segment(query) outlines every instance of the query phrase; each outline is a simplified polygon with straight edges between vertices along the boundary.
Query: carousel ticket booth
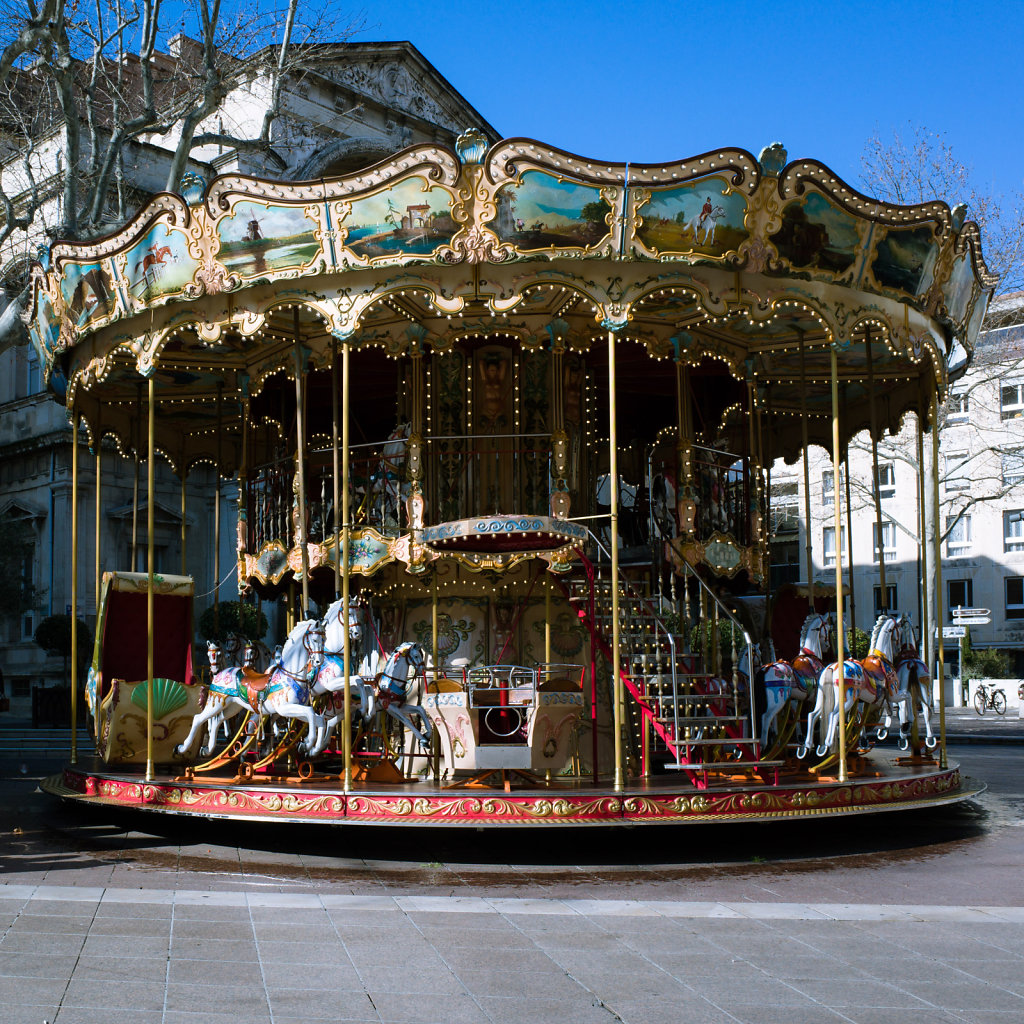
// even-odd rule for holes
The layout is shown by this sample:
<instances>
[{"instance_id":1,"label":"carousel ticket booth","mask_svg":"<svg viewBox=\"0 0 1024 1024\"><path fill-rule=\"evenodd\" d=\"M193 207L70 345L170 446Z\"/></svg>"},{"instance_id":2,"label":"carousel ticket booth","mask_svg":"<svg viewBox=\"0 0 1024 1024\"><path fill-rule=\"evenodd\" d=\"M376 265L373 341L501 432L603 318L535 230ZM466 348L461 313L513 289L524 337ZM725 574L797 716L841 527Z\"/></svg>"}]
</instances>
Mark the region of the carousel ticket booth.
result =
<instances>
[{"instance_id":1,"label":"carousel ticket booth","mask_svg":"<svg viewBox=\"0 0 1024 1024\"><path fill-rule=\"evenodd\" d=\"M54 392L95 445L105 435L150 466L164 458L182 480L201 462L238 481L237 565L242 600L286 607L287 632L259 687L214 696L263 719L285 705L303 727L266 727L277 745L254 765L223 729L216 778L176 749L191 726L182 704L167 710L157 698L160 656L147 651L147 705L145 773L104 743L95 765L74 759L50 788L67 798L133 802L164 810L362 823L543 824L670 822L842 813L960 799L972 792L937 744L918 743L918 678L943 660L941 647L916 653L921 623L893 614L876 628L881 675L851 660L843 595L851 554L839 553L827 612L806 543L805 592L773 623L769 549L770 465L824 446L839 471L848 439L867 428L874 440L914 415L921 445L934 445L937 402L948 388L953 347L971 351L996 279L985 269L977 227L940 201L902 208L861 196L817 162L730 148L663 165L603 164L521 138L492 145L468 130L456 149L419 145L350 177L287 184L231 174L154 197L123 229L95 242L53 245L33 268L29 328ZM871 749L896 711L908 714L906 750ZM104 654L87 689L98 733L109 693ZM352 769L374 755L400 766L389 787ZM148 611L146 637L162 652L164 624ZM166 672L192 701L189 663ZM75 533L74 572L89 560ZM102 651L120 625L107 614ZM943 609L925 607L926 636ZM921 501L923 536L937 536ZM837 537L846 498L836 490ZM132 428L142 409L146 441ZM941 573L937 541L927 556ZM160 590L151 568L145 593Z\"/></svg>"}]
</instances>

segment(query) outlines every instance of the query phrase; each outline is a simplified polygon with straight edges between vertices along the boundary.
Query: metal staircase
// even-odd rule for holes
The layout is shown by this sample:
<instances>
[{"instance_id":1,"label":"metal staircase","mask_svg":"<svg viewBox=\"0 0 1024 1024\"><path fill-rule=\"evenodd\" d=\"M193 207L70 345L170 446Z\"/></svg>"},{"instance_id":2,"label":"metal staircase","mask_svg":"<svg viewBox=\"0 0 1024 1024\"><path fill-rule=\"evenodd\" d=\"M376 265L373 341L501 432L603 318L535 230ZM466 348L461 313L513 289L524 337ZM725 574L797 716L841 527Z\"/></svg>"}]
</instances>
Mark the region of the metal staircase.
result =
<instances>
[{"instance_id":1,"label":"metal staircase","mask_svg":"<svg viewBox=\"0 0 1024 1024\"><path fill-rule=\"evenodd\" d=\"M659 613L646 588L620 577L619 586L620 674L632 714L627 716L632 747L642 777L648 777L655 762L666 769L685 771L696 788L706 788L717 773L775 775L779 763L762 761L751 723L746 687L735 668L726 679L714 670L715 659L690 648L692 629L714 619L732 621L734 637L741 635L749 653L750 640L743 627L696 574L688 573L682 580L680 600L662 603ZM603 568L581 554L586 578L570 581L567 593L583 624L588 628L596 646L611 665L613 628L611 582ZM732 651L733 666L738 666L738 651Z\"/></svg>"}]
</instances>

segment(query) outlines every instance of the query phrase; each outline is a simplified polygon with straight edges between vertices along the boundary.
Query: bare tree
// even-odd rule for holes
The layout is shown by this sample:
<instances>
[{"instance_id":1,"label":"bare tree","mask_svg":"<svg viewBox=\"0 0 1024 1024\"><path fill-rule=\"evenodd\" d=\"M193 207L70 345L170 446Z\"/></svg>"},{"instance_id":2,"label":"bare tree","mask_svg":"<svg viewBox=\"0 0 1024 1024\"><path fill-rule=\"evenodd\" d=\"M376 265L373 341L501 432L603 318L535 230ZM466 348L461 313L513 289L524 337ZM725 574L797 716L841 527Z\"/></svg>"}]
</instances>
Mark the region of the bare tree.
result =
<instances>
[{"instance_id":1,"label":"bare tree","mask_svg":"<svg viewBox=\"0 0 1024 1024\"><path fill-rule=\"evenodd\" d=\"M349 36L356 25L341 25L330 6L305 11L296 0L190 0L170 14L158 0L89 0L83 3L49 0L37 10L36 0L9 0L0 9L0 31L11 40L0 56L0 245L17 231L76 238L95 236L121 221L146 197L130 189L132 164L145 158L147 145L157 144L166 154L165 188L176 190L197 149L214 145L261 154L263 163L280 173L288 168L287 156L276 151L273 128L282 111L283 90L332 59L333 44ZM247 116L225 114L225 100L244 92ZM171 19L183 16L182 28L164 53L160 48Z\"/></svg>"},{"instance_id":2,"label":"bare tree","mask_svg":"<svg viewBox=\"0 0 1024 1024\"><path fill-rule=\"evenodd\" d=\"M975 182L972 169L958 159L944 133L909 124L886 139L878 131L867 141L862 157L862 183L866 192L886 201L902 204L913 204L941 198L953 205L966 204L968 218L977 222L981 230L985 259L989 268L1001 277L1001 290L1006 294L1024 289L1024 195L1018 192L1008 196L980 188Z\"/></svg>"}]
</instances>

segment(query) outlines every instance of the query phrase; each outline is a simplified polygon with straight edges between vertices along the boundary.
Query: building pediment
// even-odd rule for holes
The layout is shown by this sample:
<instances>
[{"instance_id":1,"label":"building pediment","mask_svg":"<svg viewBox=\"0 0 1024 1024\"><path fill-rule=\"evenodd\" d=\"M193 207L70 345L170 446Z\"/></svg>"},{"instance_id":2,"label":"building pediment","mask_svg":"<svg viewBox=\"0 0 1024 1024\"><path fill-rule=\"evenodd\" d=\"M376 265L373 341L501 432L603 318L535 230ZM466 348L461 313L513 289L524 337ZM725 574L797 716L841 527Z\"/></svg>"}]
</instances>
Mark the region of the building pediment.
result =
<instances>
[{"instance_id":1,"label":"building pediment","mask_svg":"<svg viewBox=\"0 0 1024 1024\"><path fill-rule=\"evenodd\" d=\"M42 508L20 498L8 500L0 505L0 518L22 521L34 521L46 519L46 511Z\"/></svg>"}]
</instances>

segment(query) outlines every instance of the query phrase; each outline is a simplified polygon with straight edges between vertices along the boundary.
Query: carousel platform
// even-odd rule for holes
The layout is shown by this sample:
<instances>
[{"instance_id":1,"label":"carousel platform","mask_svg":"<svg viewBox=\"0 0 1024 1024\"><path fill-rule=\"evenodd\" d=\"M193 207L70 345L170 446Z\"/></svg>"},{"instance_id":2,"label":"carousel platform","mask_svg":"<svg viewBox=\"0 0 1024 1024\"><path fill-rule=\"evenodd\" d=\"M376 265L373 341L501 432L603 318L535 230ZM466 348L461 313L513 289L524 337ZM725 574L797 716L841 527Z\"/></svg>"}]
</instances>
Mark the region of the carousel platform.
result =
<instances>
[{"instance_id":1,"label":"carousel platform","mask_svg":"<svg viewBox=\"0 0 1024 1024\"><path fill-rule=\"evenodd\" d=\"M323 774L307 779L269 775L250 778L188 778L162 774L147 782L141 771L107 769L99 760L71 766L42 782L44 792L99 810L121 808L154 813L212 818L347 825L495 828L670 825L792 820L871 814L940 806L967 800L983 792L985 785L961 776L959 764L901 764L893 751L875 751L863 758L849 780L782 769L777 784L765 784L744 776L716 772L700 790L678 774L656 775L645 781L633 781L619 792L608 782L562 778L547 783L518 777L509 786L488 788L455 782L427 780L386 785L355 781L347 794L339 777Z\"/></svg>"}]
</instances>

